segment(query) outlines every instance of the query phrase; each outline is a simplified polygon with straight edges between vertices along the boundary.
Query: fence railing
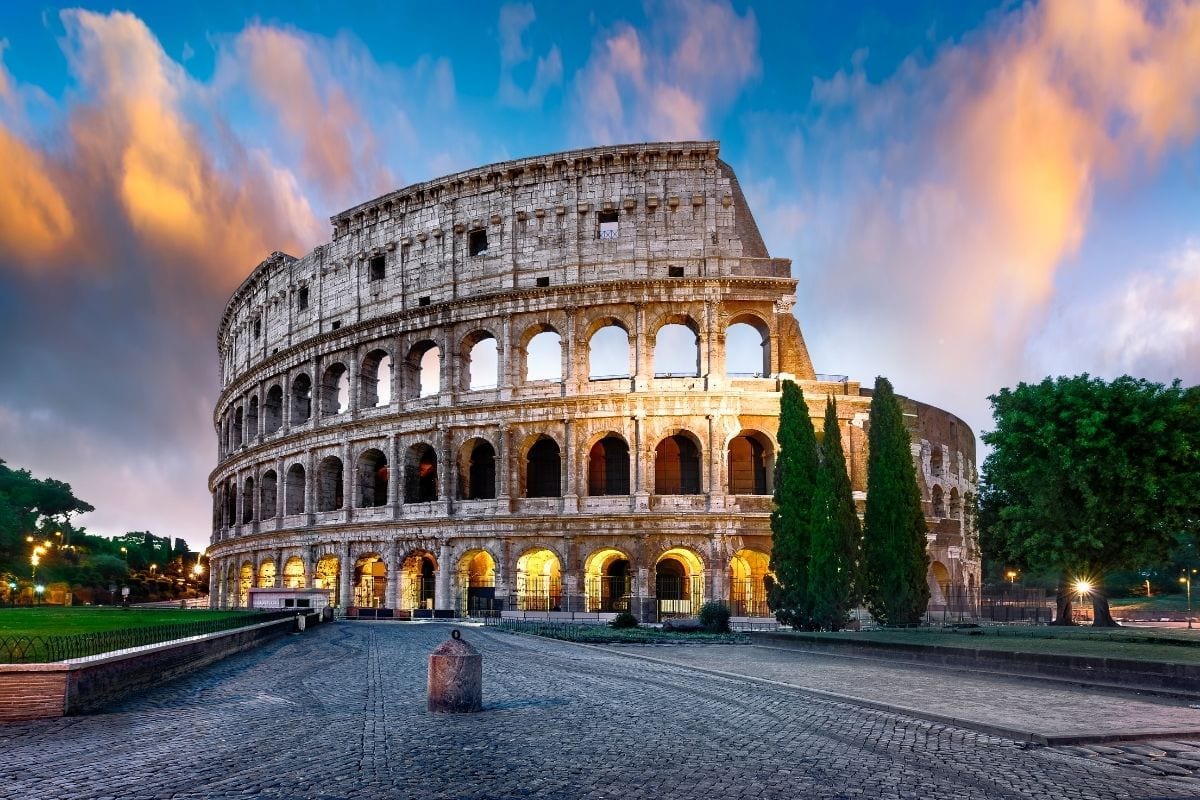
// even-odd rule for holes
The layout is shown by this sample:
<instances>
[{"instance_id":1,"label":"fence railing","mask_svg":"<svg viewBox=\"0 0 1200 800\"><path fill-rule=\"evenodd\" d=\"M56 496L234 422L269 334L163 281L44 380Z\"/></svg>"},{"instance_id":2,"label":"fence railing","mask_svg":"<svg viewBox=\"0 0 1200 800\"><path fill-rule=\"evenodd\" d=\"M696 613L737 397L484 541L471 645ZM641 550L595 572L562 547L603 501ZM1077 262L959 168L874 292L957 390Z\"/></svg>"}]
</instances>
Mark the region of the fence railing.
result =
<instances>
[{"instance_id":1,"label":"fence railing","mask_svg":"<svg viewBox=\"0 0 1200 800\"><path fill-rule=\"evenodd\" d=\"M229 630L263 622L294 617L297 611L289 610L266 612L246 611L231 617L173 624L127 628L108 631L67 635L12 635L0 636L0 663L45 663L85 657L130 648L162 643L167 641Z\"/></svg>"}]
</instances>

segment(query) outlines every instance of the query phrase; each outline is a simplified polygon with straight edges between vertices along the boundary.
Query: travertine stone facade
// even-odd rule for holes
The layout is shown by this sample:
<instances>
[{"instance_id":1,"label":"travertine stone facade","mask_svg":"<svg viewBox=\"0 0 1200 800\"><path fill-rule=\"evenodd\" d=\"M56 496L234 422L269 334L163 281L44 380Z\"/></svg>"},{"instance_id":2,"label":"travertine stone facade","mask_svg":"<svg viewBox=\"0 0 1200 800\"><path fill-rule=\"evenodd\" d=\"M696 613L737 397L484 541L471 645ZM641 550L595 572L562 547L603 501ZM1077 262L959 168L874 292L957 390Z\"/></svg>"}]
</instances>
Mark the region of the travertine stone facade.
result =
<instances>
[{"instance_id":1,"label":"travertine stone facade","mask_svg":"<svg viewBox=\"0 0 1200 800\"><path fill-rule=\"evenodd\" d=\"M819 425L825 395L836 396L854 488L863 496L869 400L852 380L815 373L792 309L796 287L788 260L769 257L736 178L711 141L593 148L487 166L402 189L333 217L332 240L299 259L277 252L259 265L232 297L219 328L222 392L214 416L220 461L213 473L212 597L223 606L244 604L249 586L319 586L339 605L390 610L395 615L507 610L614 611L628 607L644 619L691 612L706 598L729 599L738 615L766 614L762 585L770 549L769 514L780 380L800 381ZM935 603L958 587L978 586L978 551L962 512L974 490L974 436L961 420L912 401L914 447L930 512Z\"/></svg>"}]
</instances>

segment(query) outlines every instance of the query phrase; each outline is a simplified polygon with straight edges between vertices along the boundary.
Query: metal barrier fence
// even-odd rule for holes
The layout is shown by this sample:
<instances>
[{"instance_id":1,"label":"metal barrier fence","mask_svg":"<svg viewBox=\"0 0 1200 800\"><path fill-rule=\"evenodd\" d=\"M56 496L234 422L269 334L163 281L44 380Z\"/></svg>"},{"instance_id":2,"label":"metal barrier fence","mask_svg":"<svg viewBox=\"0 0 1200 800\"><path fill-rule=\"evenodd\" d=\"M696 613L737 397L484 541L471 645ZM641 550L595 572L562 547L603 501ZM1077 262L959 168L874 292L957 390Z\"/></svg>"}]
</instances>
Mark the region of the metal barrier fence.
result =
<instances>
[{"instance_id":1,"label":"metal barrier fence","mask_svg":"<svg viewBox=\"0 0 1200 800\"><path fill-rule=\"evenodd\" d=\"M0 663L45 663L85 657L135 647L156 644L177 639L219 632L274 620L294 617L297 611L283 611L259 612L246 611L233 617L172 624L120 629L109 631L68 635L34 636L12 635L0 636Z\"/></svg>"},{"instance_id":2,"label":"metal barrier fence","mask_svg":"<svg viewBox=\"0 0 1200 800\"><path fill-rule=\"evenodd\" d=\"M1015 587L1003 590L982 592L965 587L938 587L942 590L932 598L926 616L926 622L961 622L981 620L996 622L1020 622L1047 623L1051 621L1054 611L1054 599L1046 590Z\"/></svg>"}]
</instances>

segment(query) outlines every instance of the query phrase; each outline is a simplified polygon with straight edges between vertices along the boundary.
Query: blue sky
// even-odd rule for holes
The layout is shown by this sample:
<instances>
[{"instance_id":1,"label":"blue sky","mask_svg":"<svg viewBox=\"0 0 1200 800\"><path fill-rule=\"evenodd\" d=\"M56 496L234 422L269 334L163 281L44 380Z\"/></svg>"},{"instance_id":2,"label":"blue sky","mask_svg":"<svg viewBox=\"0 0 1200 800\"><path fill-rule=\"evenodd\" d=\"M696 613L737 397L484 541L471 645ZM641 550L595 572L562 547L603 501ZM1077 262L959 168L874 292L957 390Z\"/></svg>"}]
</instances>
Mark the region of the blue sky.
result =
<instances>
[{"instance_id":1,"label":"blue sky","mask_svg":"<svg viewBox=\"0 0 1200 800\"><path fill-rule=\"evenodd\" d=\"M1200 375L1200 5L1194 2L904 3L738 3L694 2L498 4L298 3L29 7L0 7L0 266L0 459L68 481L99 510L82 521L102 534L141 528L206 543L210 506L204 479L216 460L210 413L217 393L214 335L222 304L255 263L276 248L300 254L326 237L328 215L398 186L488 162L580 146L652 139L715 138L742 181L772 255L791 258L800 283L796 311L818 370L869 381L883 373L903 392L956 412L979 432L989 427L987 395L1006 385L1059 373L1123 374L1195 383Z\"/></svg>"}]
</instances>

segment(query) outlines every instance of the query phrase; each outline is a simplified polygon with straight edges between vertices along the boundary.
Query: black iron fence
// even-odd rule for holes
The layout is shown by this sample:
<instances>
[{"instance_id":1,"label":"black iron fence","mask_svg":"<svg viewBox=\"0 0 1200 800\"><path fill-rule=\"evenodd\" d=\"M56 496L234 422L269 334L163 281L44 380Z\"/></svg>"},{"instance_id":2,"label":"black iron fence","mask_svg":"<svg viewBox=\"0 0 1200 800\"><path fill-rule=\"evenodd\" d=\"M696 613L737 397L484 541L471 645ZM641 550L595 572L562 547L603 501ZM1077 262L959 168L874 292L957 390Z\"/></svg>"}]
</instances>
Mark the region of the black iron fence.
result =
<instances>
[{"instance_id":1,"label":"black iron fence","mask_svg":"<svg viewBox=\"0 0 1200 800\"><path fill-rule=\"evenodd\" d=\"M931 599L926 617L927 623L973 621L1049 623L1054 611L1054 599L1046 590L1015 587L998 590L982 591L965 587L940 587L940 591Z\"/></svg>"},{"instance_id":2,"label":"black iron fence","mask_svg":"<svg viewBox=\"0 0 1200 800\"><path fill-rule=\"evenodd\" d=\"M229 630L263 622L294 617L297 611L248 611L221 618L171 624L128 628L100 632L68 635L12 635L0 636L0 663L45 663L85 657L129 648L162 643L167 641Z\"/></svg>"}]
</instances>

